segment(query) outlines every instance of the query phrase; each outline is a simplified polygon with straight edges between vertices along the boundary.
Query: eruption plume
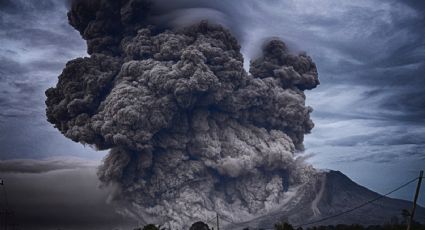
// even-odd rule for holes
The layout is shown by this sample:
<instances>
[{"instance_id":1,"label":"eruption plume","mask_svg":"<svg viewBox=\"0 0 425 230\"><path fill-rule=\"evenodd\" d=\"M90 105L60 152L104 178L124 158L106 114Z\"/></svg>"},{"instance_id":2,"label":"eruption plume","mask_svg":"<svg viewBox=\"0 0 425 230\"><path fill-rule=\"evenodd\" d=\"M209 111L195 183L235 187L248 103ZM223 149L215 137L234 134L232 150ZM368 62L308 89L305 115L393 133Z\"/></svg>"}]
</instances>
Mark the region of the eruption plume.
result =
<instances>
[{"instance_id":1,"label":"eruption plume","mask_svg":"<svg viewBox=\"0 0 425 230\"><path fill-rule=\"evenodd\" d=\"M69 61L59 78L57 86L46 91L47 118L67 137L74 141L110 150L98 172L100 180L106 184L114 184L119 190L113 197L121 204L120 209L146 222L155 223L166 223L175 228L187 227L196 220L211 218L217 212L231 217L233 221L245 221L274 210L284 203L290 186L306 183L316 170L294 157L295 151L303 149L303 137L314 127L309 115L313 109L305 105L304 90L314 88L319 84L316 66L308 55L303 54L293 55L282 41L273 40L264 45L263 56L251 61L250 74L243 69L243 59L238 42L228 30L219 25L201 21L185 27L167 28L163 24L155 25L155 4L144 0L95 0L91 1L73 1L68 15L70 24L79 31L87 42L89 57Z\"/></svg>"}]
</instances>

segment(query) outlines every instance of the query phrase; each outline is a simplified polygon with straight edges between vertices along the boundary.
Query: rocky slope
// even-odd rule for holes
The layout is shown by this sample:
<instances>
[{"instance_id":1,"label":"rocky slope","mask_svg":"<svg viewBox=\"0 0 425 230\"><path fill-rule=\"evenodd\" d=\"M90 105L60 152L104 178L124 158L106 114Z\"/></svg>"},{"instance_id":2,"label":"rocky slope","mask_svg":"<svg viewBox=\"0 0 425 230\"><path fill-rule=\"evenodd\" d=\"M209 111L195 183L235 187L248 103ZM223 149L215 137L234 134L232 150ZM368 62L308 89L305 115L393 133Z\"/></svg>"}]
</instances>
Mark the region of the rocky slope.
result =
<instances>
[{"instance_id":1,"label":"rocky slope","mask_svg":"<svg viewBox=\"0 0 425 230\"><path fill-rule=\"evenodd\" d=\"M290 199L278 210L270 214L242 223L235 223L223 222L227 224L226 229L242 229L246 227L250 227L250 229L263 228L272 228L274 223L285 221L297 226L302 225L304 228L313 225L303 225L330 216L343 212L366 202L380 196L381 195L355 183L345 175L338 171L329 171L321 173L313 182L295 188L289 189L289 193L293 193ZM395 216L400 221L404 220L401 214L402 209L410 210L412 206L411 202L403 200L385 197L374 202L346 214L315 224L316 225L353 224L371 225L389 223ZM418 206L414 219L420 222L425 220L425 208Z\"/></svg>"}]
</instances>

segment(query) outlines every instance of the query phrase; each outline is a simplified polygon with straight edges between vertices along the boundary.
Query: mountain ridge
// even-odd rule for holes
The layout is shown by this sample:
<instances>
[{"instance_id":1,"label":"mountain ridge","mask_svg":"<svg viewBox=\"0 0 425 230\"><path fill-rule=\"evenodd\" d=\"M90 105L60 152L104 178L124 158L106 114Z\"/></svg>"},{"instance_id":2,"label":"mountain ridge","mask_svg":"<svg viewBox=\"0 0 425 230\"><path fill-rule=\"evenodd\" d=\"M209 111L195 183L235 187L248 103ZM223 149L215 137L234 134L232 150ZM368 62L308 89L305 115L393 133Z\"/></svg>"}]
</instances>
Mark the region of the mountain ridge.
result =
<instances>
[{"instance_id":1,"label":"mountain ridge","mask_svg":"<svg viewBox=\"0 0 425 230\"><path fill-rule=\"evenodd\" d=\"M378 225L397 221L402 222L404 217L401 214L403 209L411 210L413 204L409 201L387 197L383 197L371 203L342 215L337 215L358 206L382 196L382 195L356 183L340 171L328 170L330 171L322 171L312 182L298 187L296 193L289 201L276 211L243 223L232 223L225 226L225 229L242 229L248 227L252 229L265 228L263 229L273 228L274 224L280 222L287 222L296 227L308 227L322 225L353 224L360 224L365 226L374 225ZM424 222L425 218L425 208L418 206L415 215L415 220L419 222ZM327 219L326 220L315 223L317 220ZM336 216L332 218L326 218Z\"/></svg>"}]
</instances>

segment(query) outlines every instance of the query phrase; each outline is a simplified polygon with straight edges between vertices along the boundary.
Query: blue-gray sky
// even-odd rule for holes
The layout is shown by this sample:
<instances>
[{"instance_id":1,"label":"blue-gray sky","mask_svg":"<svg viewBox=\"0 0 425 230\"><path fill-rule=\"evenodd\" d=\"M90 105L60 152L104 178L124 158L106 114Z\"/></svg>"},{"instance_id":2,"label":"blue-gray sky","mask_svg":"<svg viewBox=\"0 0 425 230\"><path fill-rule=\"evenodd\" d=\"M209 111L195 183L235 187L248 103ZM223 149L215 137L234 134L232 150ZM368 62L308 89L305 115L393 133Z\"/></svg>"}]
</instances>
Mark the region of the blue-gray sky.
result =
<instances>
[{"instance_id":1,"label":"blue-gray sky","mask_svg":"<svg viewBox=\"0 0 425 230\"><path fill-rule=\"evenodd\" d=\"M315 167L340 170L357 182L378 192L383 193L416 176L419 170L425 168L425 51L425 2L421 0L404 1L386 0L379 1L299 0L279 0L249 1L209 1L210 7L220 11L241 42L246 61L258 54L262 41L271 37L280 37L295 51L305 51L312 56L318 67L321 86L307 93L307 103L314 108L312 118L316 125L312 133L305 138L306 154L313 155L309 160ZM80 159L76 162L99 162L105 154L73 142L64 137L45 120L44 90L55 85L59 74L68 60L87 55L85 43L77 31L68 25L66 15L66 1L44 0L0 0L0 160L10 163L14 159L49 159ZM52 169L42 164L37 167L50 169L22 173L8 172L8 177L26 179L38 177L58 181L50 172L59 169L74 175L75 167L65 167L54 162L57 168ZM412 199L414 185L393 196L406 199ZM93 190L97 191L93 170L87 170ZM72 182L85 187L87 180L82 179ZM425 206L425 192L422 192L421 204ZM70 165L77 164L73 160Z\"/></svg>"}]
</instances>

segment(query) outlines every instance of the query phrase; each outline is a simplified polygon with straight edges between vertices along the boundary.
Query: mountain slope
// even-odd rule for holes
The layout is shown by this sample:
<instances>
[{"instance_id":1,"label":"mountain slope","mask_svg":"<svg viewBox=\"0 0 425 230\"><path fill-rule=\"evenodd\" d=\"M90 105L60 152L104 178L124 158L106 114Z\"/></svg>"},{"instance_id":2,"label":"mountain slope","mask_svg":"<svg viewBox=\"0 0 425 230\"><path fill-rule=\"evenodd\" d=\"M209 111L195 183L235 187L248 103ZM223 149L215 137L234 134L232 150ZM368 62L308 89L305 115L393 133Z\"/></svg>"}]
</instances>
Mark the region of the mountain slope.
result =
<instances>
[{"instance_id":1,"label":"mountain slope","mask_svg":"<svg viewBox=\"0 0 425 230\"><path fill-rule=\"evenodd\" d=\"M310 225L303 225L326 217L335 215L374 199L381 195L355 183L342 173L338 171L322 172L313 182L301 186L295 189L296 193L289 201L278 210L272 213L265 215L244 223L228 224L225 229L243 229L244 227L259 228L272 228L275 223L283 221L289 222L295 226L302 225L307 228ZM397 216L398 221L402 221L401 210L404 209L410 210L412 206L411 202L403 200L384 197L374 202L346 214L318 223L313 225L355 224L370 225L388 223ZM425 208L418 206L414 219L420 222L425 220Z\"/></svg>"}]
</instances>

